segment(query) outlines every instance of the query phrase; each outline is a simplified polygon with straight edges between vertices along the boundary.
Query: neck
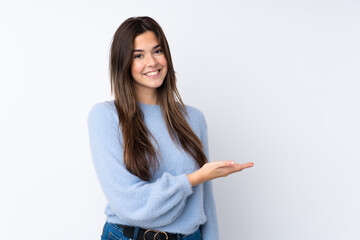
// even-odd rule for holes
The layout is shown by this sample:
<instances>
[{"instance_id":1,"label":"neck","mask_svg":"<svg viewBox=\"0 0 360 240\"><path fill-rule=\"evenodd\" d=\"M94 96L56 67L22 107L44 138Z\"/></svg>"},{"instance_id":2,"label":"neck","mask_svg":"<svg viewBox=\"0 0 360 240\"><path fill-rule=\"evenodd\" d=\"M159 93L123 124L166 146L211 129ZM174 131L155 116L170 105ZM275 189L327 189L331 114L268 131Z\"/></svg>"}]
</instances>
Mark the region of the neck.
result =
<instances>
[{"instance_id":1,"label":"neck","mask_svg":"<svg viewBox=\"0 0 360 240\"><path fill-rule=\"evenodd\" d=\"M155 91L151 91L147 92L146 91L142 91L141 94L137 94L137 101L145 104L154 105L158 105L160 104L158 98L156 90Z\"/></svg>"}]
</instances>

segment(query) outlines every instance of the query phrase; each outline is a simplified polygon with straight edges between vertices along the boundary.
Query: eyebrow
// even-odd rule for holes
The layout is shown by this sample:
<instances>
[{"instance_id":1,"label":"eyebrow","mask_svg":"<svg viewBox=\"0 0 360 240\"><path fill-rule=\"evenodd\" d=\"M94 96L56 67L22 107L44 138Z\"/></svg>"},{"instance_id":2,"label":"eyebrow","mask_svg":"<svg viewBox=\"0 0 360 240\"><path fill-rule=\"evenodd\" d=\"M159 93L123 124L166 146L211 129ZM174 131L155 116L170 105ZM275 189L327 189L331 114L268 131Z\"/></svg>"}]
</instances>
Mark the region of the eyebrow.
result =
<instances>
[{"instance_id":1,"label":"eyebrow","mask_svg":"<svg viewBox=\"0 0 360 240\"><path fill-rule=\"evenodd\" d=\"M144 52L144 50L136 49L134 49L133 52ZM154 47L152 48L155 49L157 48L160 47L160 44L159 44Z\"/></svg>"}]
</instances>

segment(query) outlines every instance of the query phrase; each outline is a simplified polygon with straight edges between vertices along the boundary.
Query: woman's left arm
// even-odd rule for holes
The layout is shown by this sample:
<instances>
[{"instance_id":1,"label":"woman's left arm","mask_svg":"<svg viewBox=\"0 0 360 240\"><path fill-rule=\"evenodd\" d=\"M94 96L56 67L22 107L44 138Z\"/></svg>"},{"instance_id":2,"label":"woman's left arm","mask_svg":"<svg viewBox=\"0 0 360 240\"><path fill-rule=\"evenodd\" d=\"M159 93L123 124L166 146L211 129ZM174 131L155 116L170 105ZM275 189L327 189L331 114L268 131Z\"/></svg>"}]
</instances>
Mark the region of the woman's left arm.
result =
<instances>
[{"instance_id":1,"label":"woman's left arm","mask_svg":"<svg viewBox=\"0 0 360 240\"><path fill-rule=\"evenodd\" d=\"M201 231L203 240L219 240L219 234L217 218L215 202L213 194L213 190L211 181L207 181L203 183L204 193L204 209L207 220L204 224L199 227ZM208 137L207 130L207 124L205 118L203 114L201 114L201 132L200 139L203 145L205 154L209 161Z\"/></svg>"},{"instance_id":2,"label":"woman's left arm","mask_svg":"<svg viewBox=\"0 0 360 240\"><path fill-rule=\"evenodd\" d=\"M217 218L215 203L213 195L212 185L211 181L207 181L203 183L204 187L204 208L207 220L200 228L201 229L202 237L203 240L219 240L219 234Z\"/></svg>"}]
</instances>

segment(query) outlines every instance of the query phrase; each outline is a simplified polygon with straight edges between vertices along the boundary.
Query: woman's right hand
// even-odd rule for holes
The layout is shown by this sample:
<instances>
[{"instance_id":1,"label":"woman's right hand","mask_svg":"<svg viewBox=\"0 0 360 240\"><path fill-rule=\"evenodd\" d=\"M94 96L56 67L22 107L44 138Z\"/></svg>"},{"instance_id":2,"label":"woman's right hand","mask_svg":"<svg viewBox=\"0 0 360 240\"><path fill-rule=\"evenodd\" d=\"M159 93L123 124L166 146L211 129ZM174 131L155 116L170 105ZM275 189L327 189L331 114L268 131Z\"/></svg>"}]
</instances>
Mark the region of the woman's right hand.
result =
<instances>
[{"instance_id":1,"label":"woman's right hand","mask_svg":"<svg viewBox=\"0 0 360 240\"><path fill-rule=\"evenodd\" d=\"M255 163L249 162L244 164L240 164L236 163L233 161L216 161L212 162L209 162L205 164L198 170L192 173L187 175L190 182L192 186L195 186L202 183L207 181L210 180L221 177L225 177L233 173L238 172L246 168L252 167Z\"/></svg>"}]
</instances>

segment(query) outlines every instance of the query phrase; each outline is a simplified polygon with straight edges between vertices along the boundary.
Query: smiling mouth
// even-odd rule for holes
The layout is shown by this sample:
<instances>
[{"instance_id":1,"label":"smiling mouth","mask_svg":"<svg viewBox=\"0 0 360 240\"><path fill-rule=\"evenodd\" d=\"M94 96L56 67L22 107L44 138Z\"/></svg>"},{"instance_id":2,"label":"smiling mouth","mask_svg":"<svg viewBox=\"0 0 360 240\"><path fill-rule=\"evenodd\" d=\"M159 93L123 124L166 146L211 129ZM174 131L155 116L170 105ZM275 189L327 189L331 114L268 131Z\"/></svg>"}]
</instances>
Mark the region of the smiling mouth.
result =
<instances>
[{"instance_id":1,"label":"smiling mouth","mask_svg":"<svg viewBox=\"0 0 360 240\"><path fill-rule=\"evenodd\" d=\"M158 75L160 73L160 69L153 71L143 74L146 76L149 76L150 77Z\"/></svg>"}]
</instances>

